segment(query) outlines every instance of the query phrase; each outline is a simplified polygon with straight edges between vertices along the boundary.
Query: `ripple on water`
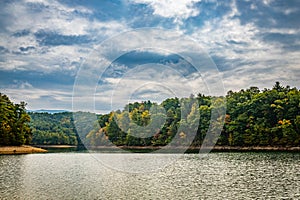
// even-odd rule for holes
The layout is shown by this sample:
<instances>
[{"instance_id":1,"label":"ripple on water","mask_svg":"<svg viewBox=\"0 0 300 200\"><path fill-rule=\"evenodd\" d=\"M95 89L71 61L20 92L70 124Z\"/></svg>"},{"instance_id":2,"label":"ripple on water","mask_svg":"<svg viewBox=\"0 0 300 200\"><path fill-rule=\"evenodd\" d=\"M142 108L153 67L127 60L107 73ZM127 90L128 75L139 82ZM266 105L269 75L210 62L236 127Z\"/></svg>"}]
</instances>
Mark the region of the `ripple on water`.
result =
<instances>
[{"instance_id":1,"label":"ripple on water","mask_svg":"<svg viewBox=\"0 0 300 200\"><path fill-rule=\"evenodd\" d=\"M125 170L115 170L113 166L108 167L99 162L99 155L86 153L62 153L9 156L0 156L0 199L281 199L300 199L300 153L226 153L212 153L205 157L201 157L196 154L189 154L182 156L154 173L129 173ZM116 159L116 154L105 155L112 158L112 163L121 166L118 162L135 159L139 164L147 157L146 165L151 165L151 156L143 154L137 154L133 157L129 154L122 155L122 159Z\"/></svg>"}]
</instances>

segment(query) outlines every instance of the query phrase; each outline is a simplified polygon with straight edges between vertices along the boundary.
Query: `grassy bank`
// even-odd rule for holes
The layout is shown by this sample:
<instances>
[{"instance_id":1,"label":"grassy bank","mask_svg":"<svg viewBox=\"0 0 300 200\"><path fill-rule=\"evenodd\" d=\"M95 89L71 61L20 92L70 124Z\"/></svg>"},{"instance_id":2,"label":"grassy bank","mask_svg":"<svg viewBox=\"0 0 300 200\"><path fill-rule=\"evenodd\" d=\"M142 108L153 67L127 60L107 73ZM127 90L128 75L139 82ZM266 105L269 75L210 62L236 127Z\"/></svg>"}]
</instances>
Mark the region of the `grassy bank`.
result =
<instances>
[{"instance_id":1,"label":"grassy bank","mask_svg":"<svg viewBox=\"0 0 300 200\"><path fill-rule=\"evenodd\" d=\"M6 155L17 154L21 154L38 153L43 153L47 152L47 150L39 148L26 145L21 145L23 146L0 146L0 155Z\"/></svg>"}]
</instances>

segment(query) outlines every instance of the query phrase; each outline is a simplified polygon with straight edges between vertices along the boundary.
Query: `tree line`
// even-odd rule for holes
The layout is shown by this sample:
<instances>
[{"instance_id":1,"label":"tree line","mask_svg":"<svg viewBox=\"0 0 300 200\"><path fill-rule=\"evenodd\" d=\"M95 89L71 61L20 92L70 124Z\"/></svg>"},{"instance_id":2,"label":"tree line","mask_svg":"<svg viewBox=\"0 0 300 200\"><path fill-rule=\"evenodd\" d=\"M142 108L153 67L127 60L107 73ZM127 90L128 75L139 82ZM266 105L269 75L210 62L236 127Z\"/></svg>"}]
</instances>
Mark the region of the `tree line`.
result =
<instances>
[{"instance_id":1,"label":"tree line","mask_svg":"<svg viewBox=\"0 0 300 200\"><path fill-rule=\"evenodd\" d=\"M25 103L13 104L6 95L1 95L1 116L0 145L29 143L36 144L63 144L78 145L82 143L87 146L104 146L108 145L125 146L147 146L184 145L201 146L208 131L215 132L214 127L221 127L220 134L217 138L210 138L212 144L231 146L300 146L300 91L296 88L284 87L277 81L273 88L261 90L255 86L235 92L229 91L225 97L217 97L207 96L203 94L193 95L187 98L168 98L159 104L149 101L130 103L122 110L112 111L107 114L96 115L92 113L80 112L73 113L67 112L51 114L47 113L26 113ZM226 111L217 120L212 120L213 111ZM80 124L77 115L87 119L87 124ZM95 119L92 124L89 119Z\"/></svg>"},{"instance_id":2,"label":"tree line","mask_svg":"<svg viewBox=\"0 0 300 200\"><path fill-rule=\"evenodd\" d=\"M108 114L98 116L98 122L101 128L91 129L84 139L86 144L92 146L96 146L106 144L110 142L118 146L164 146L175 140L177 145L184 144L191 144L191 146L197 146L201 145L208 131L211 123L224 123L221 133L217 141L212 141L212 144L234 146L300 146L300 93L297 88L283 87L278 81L271 89L265 89L261 91L256 87L251 87L247 89L243 89L237 92L229 91L225 97L213 97L200 94L196 96L191 95L189 98L170 98L163 101L159 106L163 107L165 111L165 123L157 129L145 129L151 121L155 120L156 115L151 115L150 108L158 105L149 101L138 103L131 103L126 106L123 111L115 111ZM224 119L212 122L211 119L212 110L219 109L220 104L222 106L226 105L226 114ZM137 137L133 136L137 132L144 133L151 130L150 137ZM196 135L192 138L188 137L191 132L196 131ZM182 105L188 105L187 108L182 109ZM196 130L193 126L197 125Z\"/></svg>"}]
</instances>

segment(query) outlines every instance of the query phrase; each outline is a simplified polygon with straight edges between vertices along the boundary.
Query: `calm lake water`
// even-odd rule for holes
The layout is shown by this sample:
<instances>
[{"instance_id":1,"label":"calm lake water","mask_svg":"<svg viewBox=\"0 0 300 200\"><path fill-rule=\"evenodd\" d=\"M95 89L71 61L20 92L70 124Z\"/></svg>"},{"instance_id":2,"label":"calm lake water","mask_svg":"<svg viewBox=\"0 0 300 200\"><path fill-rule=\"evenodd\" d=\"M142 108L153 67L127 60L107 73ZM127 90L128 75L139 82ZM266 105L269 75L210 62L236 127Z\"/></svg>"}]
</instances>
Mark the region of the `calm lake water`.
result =
<instances>
[{"instance_id":1,"label":"calm lake water","mask_svg":"<svg viewBox=\"0 0 300 200\"><path fill-rule=\"evenodd\" d=\"M57 153L5 156L0 156L0 199L300 199L300 153L211 153L205 157L201 157L197 154L178 155L172 162L164 163L160 160L168 160L168 155L155 155L160 158L153 161L151 156L143 154L107 154L71 152L67 153ZM134 165L144 163L145 173ZM105 160L111 158L111 163L107 160L103 162L99 159ZM150 173L147 169L155 170ZM152 165L158 167L152 169Z\"/></svg>"}]
</instances>

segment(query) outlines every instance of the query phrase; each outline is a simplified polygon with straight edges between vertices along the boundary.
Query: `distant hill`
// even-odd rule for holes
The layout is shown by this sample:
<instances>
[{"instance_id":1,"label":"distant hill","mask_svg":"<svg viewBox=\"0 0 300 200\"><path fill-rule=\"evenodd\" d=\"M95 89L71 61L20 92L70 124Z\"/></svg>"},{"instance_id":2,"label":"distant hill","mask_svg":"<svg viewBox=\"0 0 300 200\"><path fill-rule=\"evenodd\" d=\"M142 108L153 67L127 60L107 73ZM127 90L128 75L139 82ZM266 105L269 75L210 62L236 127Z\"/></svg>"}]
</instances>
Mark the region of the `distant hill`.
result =
<instances>
[{"instance_id":1,"label":"distant hill","mask_svg":"<svg viewBox=\"0 0 300 200\"><path fill-rule=\"evenodd\" d=\"M71 112L67 110L52 110L44 109L40 109L38 110L27 110L28 112L41 113L52 113L50 114L58 113L67 112Z\"/></svg>"}]
</instances>

